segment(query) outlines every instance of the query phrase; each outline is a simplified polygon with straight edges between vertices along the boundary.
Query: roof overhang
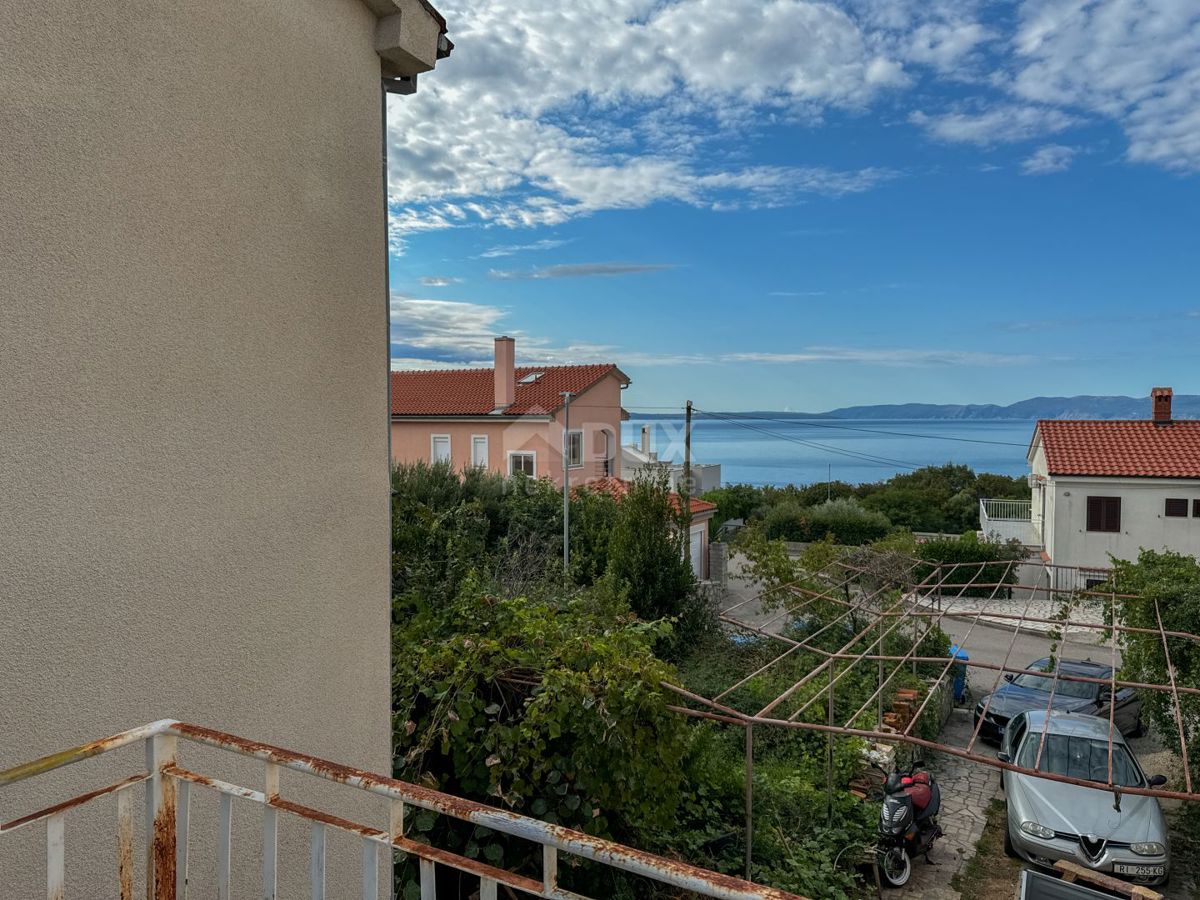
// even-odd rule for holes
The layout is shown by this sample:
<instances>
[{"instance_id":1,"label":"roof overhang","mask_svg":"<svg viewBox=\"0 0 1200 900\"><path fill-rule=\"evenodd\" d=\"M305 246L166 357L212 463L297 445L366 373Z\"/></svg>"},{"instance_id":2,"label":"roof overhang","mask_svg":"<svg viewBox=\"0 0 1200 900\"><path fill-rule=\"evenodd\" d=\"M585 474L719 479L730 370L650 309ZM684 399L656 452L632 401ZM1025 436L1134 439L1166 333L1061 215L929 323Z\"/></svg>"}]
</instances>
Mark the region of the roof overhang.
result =
<instances>
[{"instance_id":1,"label":"roof overhang","mask_svg":"<svg viewBox=\"0 0 1200 900\"><path fill-rule=\"evenodd\" d=\"M375 49L381 60L381 74L386 88L390 93L409 94L415 92L417 74L434 70L437 61L450 55L453 45L446 35L447 24L445 19L428 0L362 0L377 17L375 32Z\"/></svg>"},{"instance_id":2,"label":"roof overhang","mask_svg":"<svg viewBox=\"0 0 1200 900\"><path fill-rule=\"evenodd\" d=\"M1037 448L1040 441L1040 421L1036 422L1027 452L1027 460L1031 466L1035 457Z\"/></svg>"}]
</instances>

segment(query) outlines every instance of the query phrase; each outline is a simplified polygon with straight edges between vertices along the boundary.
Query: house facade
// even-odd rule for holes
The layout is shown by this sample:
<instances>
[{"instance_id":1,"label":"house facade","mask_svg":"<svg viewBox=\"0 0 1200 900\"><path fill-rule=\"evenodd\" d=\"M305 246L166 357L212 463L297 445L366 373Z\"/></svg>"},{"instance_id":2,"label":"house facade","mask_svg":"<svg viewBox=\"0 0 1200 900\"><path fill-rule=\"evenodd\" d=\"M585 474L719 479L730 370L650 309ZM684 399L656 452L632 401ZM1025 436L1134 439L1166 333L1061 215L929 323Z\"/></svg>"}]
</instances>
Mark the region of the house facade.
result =
<instances>
[{"instance_id":1,"label":"house facade","mask_svg":"<svg viewBox=\"0 0 1200 900\"><path fill-rule=\"evenodd\" d=\"M614 364L566 366L515 366L515 341L508 337L496 338L494 367L446 371L396 371L391 374L391 444L394 463L449 462L456 471L478 466L500 474L547 478L563 484L565 446L571 484L618 474L620 426L627 415L621 407L622 392L631 380ZM563 393L571 393L568 410Z\"/></svg>"},{"instance_id":2,"label":"house facade","mask_svg":"<svg viewBox=\"0 0 1200 900\"><path fill-rule=\"evenodd\" d=\"M1173 419L1171 409L1171 388L1155 388L1149 420L1054 420L1037 422L1028 453L1032 494L1028 509L1021 517L1044 561L1056 565L1098 570L1093 580L1100 580L1112 557L1134 560L1141 549L1170 550L1200 557L1200 421ZM1008 523L989 521L985 511L984 534Z\"/></svg>"},{"instance_id":3,"label":"house facade","mask_svg":"<svg viewBox=\"0 0 1200 900\"><path fill-rule=\"evenodd\" d=\"M0 769L163 717L177 717L382 773L391 770L387 261L384 92L405 92L449 50L443 19L423 0L316 0L81 4L75 0L6 4L0 43L0 124L7 177L0 178L0 385L0 533L4 545L0 567ZM115 813L111 805L66 816L67 897L116 898ZM5 820L131 774L136 756L116 754L52 774L55 783L6 788ZM45 827L26 829L0 840L0 895L47 896ZM211 875L217 858L216 799L193 803L196 872ZM261 896L261 865L253 849L233 859L234 896ZM358 862L330 875L331 896L360 896ZM262 835L262 811L235 806L234 835ZM280 896L308 895L306 864L280 876ZM306 828L280 834L283 858L306 859Z\"/></svg>"}]
</instances>

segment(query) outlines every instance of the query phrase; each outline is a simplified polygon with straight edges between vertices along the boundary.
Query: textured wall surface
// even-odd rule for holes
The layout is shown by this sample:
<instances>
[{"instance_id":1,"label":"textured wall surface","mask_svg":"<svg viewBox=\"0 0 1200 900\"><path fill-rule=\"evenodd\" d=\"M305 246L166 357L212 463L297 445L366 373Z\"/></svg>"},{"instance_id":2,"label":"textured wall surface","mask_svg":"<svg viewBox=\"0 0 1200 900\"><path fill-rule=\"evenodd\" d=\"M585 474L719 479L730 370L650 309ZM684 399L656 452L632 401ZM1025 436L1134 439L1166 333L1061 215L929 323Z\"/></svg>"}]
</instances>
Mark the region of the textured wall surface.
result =
<instances>
[{"instance_id":1,"label":"textured wall surface","mask_svg":"<svg viewBox=\"0 0 1200 900\"><path fill-rule=\"evenodd\" d=\"M389 769L389 582L386 265L379 62L373 48L374 15L358 0L208 0L198 3L49 1L5 6L0 19L0 565L0 767L161 717L183 718L382 772ZM112 897L112 806L67 817L68 896ZM1 894L21 898L44 891L44 827L0 839ZM66 772L38 795L0 789L0 820L61 799L69 787L102 784L108 762ZM258 866L257 812L247 811L235 854L247 884ZM198 810L196 872L212 870L209 804ZM286 850L285 863L306 874L306 861ZM301 832L286 847L305 847ZM134 753L123 773L141 765Z\"/></svg>"}]
</instances>

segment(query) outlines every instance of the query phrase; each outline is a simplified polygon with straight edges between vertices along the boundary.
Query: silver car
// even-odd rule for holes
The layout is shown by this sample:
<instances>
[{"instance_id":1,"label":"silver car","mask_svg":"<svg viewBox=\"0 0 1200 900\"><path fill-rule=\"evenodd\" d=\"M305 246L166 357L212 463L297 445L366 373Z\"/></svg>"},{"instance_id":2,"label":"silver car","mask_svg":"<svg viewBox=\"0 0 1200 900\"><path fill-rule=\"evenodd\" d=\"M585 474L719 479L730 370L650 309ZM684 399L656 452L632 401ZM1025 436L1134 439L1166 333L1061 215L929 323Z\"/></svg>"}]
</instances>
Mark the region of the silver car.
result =
<instances>
[{"instance_id":1,"label":"silver car","mask_svg":"<svg viewBox=\"0 0 1200 900\"><path fill-rule=\"evenodd\" d=\"M1148 885L1161 885L1168 880L1170 868L1170 848L1166 825L1157 798L1122 793L1118 806L1112 790L1047 780L1033 775L1004 771L1001 776L1007 799L1006 851L1039 866L1050 866L1062 858L1090 869ZM1010 720L998 758L1026 768L1108 784L1109 779L1108 720L1087 715L1054 711L1039 710L1022 712ZM1130 787L1155 787L1166 783L1164 775L1147 778L1119 731L1114 733L1112 760L1113 784ZM1045 737L1039 766L1039 749L1045 730Z\"/></svg>"}]
</instances>

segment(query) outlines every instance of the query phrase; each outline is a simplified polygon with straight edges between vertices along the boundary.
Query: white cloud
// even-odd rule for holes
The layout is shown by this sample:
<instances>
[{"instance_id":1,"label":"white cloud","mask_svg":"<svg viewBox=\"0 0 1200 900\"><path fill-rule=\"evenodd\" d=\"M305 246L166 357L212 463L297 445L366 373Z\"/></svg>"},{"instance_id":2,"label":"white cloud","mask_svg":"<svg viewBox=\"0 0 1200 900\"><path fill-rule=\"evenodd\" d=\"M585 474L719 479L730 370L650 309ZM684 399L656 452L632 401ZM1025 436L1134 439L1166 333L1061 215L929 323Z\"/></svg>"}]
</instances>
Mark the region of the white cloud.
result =
<instances>
[{"instance_id":1,"label":"white cloud","mask_svg":"<svg viewBox=\"0 0 1200 900\"><path fill-rule=\"evenodd\" d=\"M517 338L518 358L525 364L559 364L614 360L614 348L595 344L581 343L559 346L546 339L502 324L508 312L498 306L460 301L434 300L394 294L390 302L392 368L441 369L492 365L494 351L494 338L503 333Z\"/></svg>"},{"instance_id":2,"label":"white cloud","mask_svg":"<svg viewBox=\"0 0 1200 900\"><path fill-rule=\"evenodd\" d=\"M1037 175L1054 173L1068 170L1074 158L1079 152L1080 148L1056 144L1050 144L1042 147L1037 150L1022 163L1022 170L1024 174Z\"/></svg>"},{"instance_id":3,"label":"white cloud","mask_svg":"<svg viewBox=\"0 0 1200 900\"><path fill-rule=\"evenodd\" d=\"M861 109L882 92L902 86L909 80L883 36L862 29L853 17L833 4L809 0L593 0L452 0L441 5L452 24L456 50L412 97L389 98L390 200L396 234L474 223L512 227L554 225L602 209L635 208L666 200L715 208L792 203L806 193L837 195L868 189L889 176L880 167L848 172L808 166L743 166L704 155L698 151L713 139L743 140L749 127L783 117L813 118L829 107Z\"/></svg>"},{"instance_id":4,"label":"white cloud","mask_svg":"<svg viewBox=\"0 0 1200 900\"><path fill-rule=\"evenodd\" d=\"M787 364L842 362L869 364L891 367L963 366L999 366L1026 365L1039 361L1036 356L1024 354L1007 354L936 349L896 349L829 347L807 347L795 352L782 353L760 352L728 353L719 358L724 362Z\"/></svg>"},{"instance_id":5,"label":"white cloud","mask_svg":"<svg viewBox=\"0 0 1200 900\"><path fill-rule=\"evenodd\" d=\"M923 367L956 366L989 367L1024 365L1039 361L1031 355L932 349L809 346L788 352L734 351L710 355L694 353L670 354L630 351L609 345L585 343L558 345L546 338L504 325L506 311L494 305L415 298L396 294L391 299L392 367L437 369L492 365L494 337L502 332L516 338L518 359L524 364L571 364L610 361L626 366L763 365L795 365L819 363L852 363L891 367Z\"/></svg>"},{"instance_id":6,"label":"white cloud","mask_svg":"<svg viewBox=\"0 0 1200 900\"><path fill-rule=\"evenodd\" d=\"M860 115L882 102L901 104L910 121L938 140L986 146L1045 139L1079 126L1114 120L1129 136L1128 158L1180 170L1200 170L1200 7L1192 0L1015 0L1014 7L977 0L443 0L457 50L408 97L389 97L390 208L394 251L401 252L405 235L426 230L480 226L510 228L552 227L601 210L638 208L665 201L718 210L795 204L814 194L833 197L872 189L894 175L884 159L850 171L809 163L802 148L783 163L755 165L752 145L771 126L818 128L835 114ZM945 85L976 87L969 101L941 102Z\"/></svg>"},{"instance_id":7,"label":"white cloud","mask_svg":"<svg viewBox=\"0 0 1200 900\"><path fill-rule=\"evenodd\" d=\"M918 111L909 115L910 122L926 129L933 136L944 141L973 143L983 145L1024 141L1038 136L1060 132L1079 122L1078 117L1051 107L1007 103L987 108L969 111L961 110L934 115Z\"/></svg>"},{"instance_id":8,"label":"white cloud","mask_svg":"<svg viewBox=\"0 0 1200 900\"><path fill-rule=\"evenodd\" d=\"M978 47L993 36L990 30L978 21L967 20L925 22L916 27L908 37L904 53L907 59L933 66L945 74L959 74L965 61L975 52Z\"/></svg>"},{"instance_id":9,"label":"white cloud","mask_svg":"<svg viewBox=\"0 0 1200 900\"><path fill-rule=\"evenodd\" d=\"M390 301L390 313L392 344L402 348L402 355L423 359L432 364L455 362L461 364L491 358L494 337L501 333L498 324L506 312L497 306L457 301L431 300L394 294Z\"/></svg>"},{"instance_id":10,"label":"white cloud","mask_svg":"<svg viewBox=\"0 0 1200 900\"><path fill-rule=\"evenodd\" d=\"M453 277L433 276L422 276L419 280L422 285L430 287L442 287L447 286L461 282L460 278Z\"/></svg>"},{"instance_id":11,"label":"white cloud","mask_svg":"<svg viewBox=\"0 0 1200 900\"><path fill-rule=\"evenodd\" d=\"M491 247L478 255L482 258L496 258L509 256L524 252L554 249L564 245L568 241L553 239L543 239L531 243L515 245L500 245Z\"/></svg>"},{"instance_id":12,"label":"white cloud","mask_svg":"<svg viewBox=\"0 0 1200 900\"><path fill-rule=\"evenodd\" d=\"M675 268L673 264L641 263L580 263L576 264L561 264L529 270L489 270L489 277L499 280L535 280L588 277L610 277L622 275L651 273Z\"/></svg>"},{"instance_id":13,"label":"white cloud","mask_svg":"<svg viewBox=\"0 0 1200 900\"><path fill-rule=\"evenodd\" d=\"M1019 24L1014 43L1019 67L1012 90L1027 101L1087 109L1117 121L1129 137L1128 157L1133 161L1154 163L1177 170L1200 171L1200 7L1192 0L1106 0L1103 4L1081 0L1026 0L1021 7Z\"/></svg>"}]
</instances>

